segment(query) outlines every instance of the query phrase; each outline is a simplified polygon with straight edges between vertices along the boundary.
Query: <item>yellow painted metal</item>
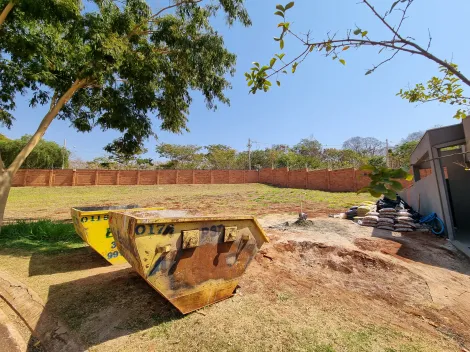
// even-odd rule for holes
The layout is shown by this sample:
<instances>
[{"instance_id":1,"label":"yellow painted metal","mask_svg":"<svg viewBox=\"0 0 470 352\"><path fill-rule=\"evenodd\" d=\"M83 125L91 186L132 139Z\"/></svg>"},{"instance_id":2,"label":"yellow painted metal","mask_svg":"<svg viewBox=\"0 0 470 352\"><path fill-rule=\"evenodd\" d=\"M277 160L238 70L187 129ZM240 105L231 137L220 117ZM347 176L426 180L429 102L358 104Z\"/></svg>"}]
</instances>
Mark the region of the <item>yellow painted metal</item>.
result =
<instances>
[{"instance_id":1,"label":"yellow painted metal","mask_svg":"<svg viewBox=\"0 0 470 352\"><path fill-rule=\"evenodd\" d=\"M108 219L110 210L125 209L131 209L129 208L140 209L137 205L130 205L126 206L91 207L75 207L71 209L71 214L75 229L78 235L106 260L112 264L120 264L128 262L120 253L117 247L112 233L109 227L109 223ZM150 209L159 210L164 209L160 207Z\"/></svg>"},{"instance_id":2,"label":"yellow painted metal","mask_svg":"<svg viewBox=\"0 0 470 352\"><path fill-rule=\"evenodd\" d=\"M122 210L110 212L109 221L118 249L133 267L148 283L184 314L232 296L240 278L257 252L268 239L256 219L250 216L214 217L185 217L169 216L163 211Z\"/></svg>"}]
</instances>

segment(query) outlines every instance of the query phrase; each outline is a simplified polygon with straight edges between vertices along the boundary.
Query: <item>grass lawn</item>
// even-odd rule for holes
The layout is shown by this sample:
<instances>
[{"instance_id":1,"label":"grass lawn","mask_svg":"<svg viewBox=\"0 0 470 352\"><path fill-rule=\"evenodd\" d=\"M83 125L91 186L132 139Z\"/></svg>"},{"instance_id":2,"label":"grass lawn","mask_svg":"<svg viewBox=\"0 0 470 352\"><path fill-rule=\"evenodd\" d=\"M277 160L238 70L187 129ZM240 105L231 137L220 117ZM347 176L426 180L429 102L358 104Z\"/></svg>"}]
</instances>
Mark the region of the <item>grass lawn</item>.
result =
<instances>
[{"instance_id":1,"label":"grass lawn","mask_svg":"<svg viewBox=\"0 0 470 352\"><path fill-rule=\"evenodd\" d=\"M269 213L298 213L300 209L300 200L304 199L303 210L312 217L346 209L351 206L362 202L374 200L369 194L341 193L334 193L311 190L280 188L258 184L235 184L231 185L168 185L146 186L103 186L81 187L42 187L12 188L6 210L6 219L36 219L41 218L70 219L70 208L76 206L94 206L136 204L143 206L161 206L170 209L185 209L198 212L204 215L242 214L253 215L261 215Z\"/></svg>"}]
</instances>

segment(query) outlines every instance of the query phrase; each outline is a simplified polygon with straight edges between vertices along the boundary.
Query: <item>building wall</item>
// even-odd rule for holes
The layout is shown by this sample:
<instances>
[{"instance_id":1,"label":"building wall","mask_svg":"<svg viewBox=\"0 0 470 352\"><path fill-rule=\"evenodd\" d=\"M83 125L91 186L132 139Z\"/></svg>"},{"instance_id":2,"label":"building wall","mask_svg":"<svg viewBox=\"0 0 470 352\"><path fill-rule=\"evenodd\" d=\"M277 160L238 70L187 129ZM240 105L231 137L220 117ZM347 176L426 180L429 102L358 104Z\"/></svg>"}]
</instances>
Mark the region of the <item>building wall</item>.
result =
<instances>
[{"instance_id":1,"label":"building wall","mask_svg":"<svg viewBox=\"0 0 470 352\"><path fill-rule=\"evenodd\" d=\"M400 193L400 196L415 210L425 215L434 212L442 219L444 218L436 179L433 177L427 177L422 179Z\"/></svg>"}]
</instances>

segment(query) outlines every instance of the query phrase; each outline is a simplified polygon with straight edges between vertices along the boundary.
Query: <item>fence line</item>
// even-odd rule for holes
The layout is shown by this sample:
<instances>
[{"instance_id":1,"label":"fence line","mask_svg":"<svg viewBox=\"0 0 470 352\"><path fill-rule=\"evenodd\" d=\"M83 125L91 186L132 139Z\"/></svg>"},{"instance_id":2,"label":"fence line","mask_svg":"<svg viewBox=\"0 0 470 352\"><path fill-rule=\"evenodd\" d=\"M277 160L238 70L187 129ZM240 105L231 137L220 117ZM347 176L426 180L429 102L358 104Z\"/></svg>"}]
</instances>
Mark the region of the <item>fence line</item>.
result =
<instances>
[{"instance_id":1,"label":"fence line","mask_svg":"<svg viewBox=\"0 0 470 352\"><path fill-rule=\"evenodd\" d=\"M311 189L338 192L356 191L369 184L370 180L367 172L352 168L335 170L290 170L286 168L279 169L243 170L87 170L55 170L25 169L19 170L13 179L13 187L32 186L36 187L53 186L83 186L106 185L147 185L170 184L233 184L256 183L270 184L282 187ZM413 182L403 181L405 187L410 186Z\"/></svg>"}]
</instances>

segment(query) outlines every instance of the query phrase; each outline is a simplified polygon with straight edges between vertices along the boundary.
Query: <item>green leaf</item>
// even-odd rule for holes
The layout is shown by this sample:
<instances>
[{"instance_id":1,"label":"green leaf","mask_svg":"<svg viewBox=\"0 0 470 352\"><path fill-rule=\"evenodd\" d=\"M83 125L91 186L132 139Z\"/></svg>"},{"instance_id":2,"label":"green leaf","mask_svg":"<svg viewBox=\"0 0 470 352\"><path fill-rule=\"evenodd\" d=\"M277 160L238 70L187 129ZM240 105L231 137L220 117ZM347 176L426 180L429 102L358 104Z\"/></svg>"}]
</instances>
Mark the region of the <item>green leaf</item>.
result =
<instances>
[{"instance_id":1,"label":"green leaf","mask_svg":"<svg viewBox=\"0 0 470 352\"><path fill-rule=\"evenodd\" d=\"M298 64L296 61L292 66L292 73L295 73L296 69L298 65Z\"/></svg>"},{"instance_id":2,"label":"green leaf","mask_svg":"<svg viewBox=\"0 0 470 352\"><path fill-rule=\"evenodd\" d=\"M408 174L405 178L405 180L410 181L414 180L413 179L413 175L412 174Z\"/></svg>"},{"instance_id":3,"label":"green leaf","mask_svg":"<svg viewBox=\"0 0 470 352\"><path fill-rule=\"evenodd\" d=\"M389 12L393 11L393 10L395 7L401 0L398 0L394 2L391 7Z\"/></svg>"},{"instance_id":4,"label":"green leaf","mask_svg":"<svg viewBox=\"0 0 470 352\"><path fill-rule=\"evenodd\" d=\"M382 193L374 191L375 190L369 189L369 193L374 197L378 198L381 197Z\"/></svg>"},{"instance_id":5,"label":"green leaf","mask_svg":"<svg viewBox=\"0 0 470 352\"><path fill-rule=\"evenodd\" d=\"M277 59L276 58L272 58L270 61L270 67L272 68L275 63Z\"/></svg>"},{"instance_id":6,"label":"green leaf","mask_svg":"<svg viewBox=\"0 0 470 352\"><path fill-rule=\"evenodd\" d=\"M276 41L280 41L282 39L277 37L276 37L272 38Z\"/></svg>"},{"instance_id":7,"label":"green leaf","mask_svg":"<svg viewBox=\"0 0 470 352\"><path fill-rule=\"evenodd\" d=\"M277 80L276 82L279 87L281 86L281 85L280 81Z\"/></svg>"},{"instance_id":8,"label":"green leaf","mask_svg":"<svg viewBox=\"0 0 470 352\"><path fill-rule=\"evenodd\" d=\"M253 80L249 80L248 82L248 86L251 86L253 84Z\"/></svg>"},{"instance_id":9,"label":"green leaf","mask_svg":"<svg viewBox=\"0 0 470 352\"><path fill-rule=\"evenodd\" d=\"M283 12L285 11L285 9L281 4L277 4L279 5L276 5L276 9L277 9Z\"/></svg>"},{"instance_id":10,"label":"green leaf","mask_svg":"<svg viewBox=\"0 0 470 352\"><path fill-rule=\"evenodd\" d=\"M314 50L315 46L316 45L311 44L313 45L310 45L309 52L312 52Z\"/></svg>"},{"instance_id":11,"label":"green leaf","mask_svg":"<svg viewBox=\"0 0 470 352\"><path fill-rule=\"evenodd\" d=\"M290 2L285 6L285 10L287 10L293 7L294 6L294 2L292 2L294 1Z\"/></svg>"},{"instance_id":12,"label":"green leaf","mask_svg":"<svg viewBox=\"0 0 470 352\"><path fill-rule=\"evenodd\" d=\"M362 37L365 37L368 33L368 31L363 31L362 33Z\"/></svg>"},{"instance_id":13,"label":"green leaf","mask_svg":"<svg viewBox=\"0 0 470 352\"><path fill-rule=\"evenodd\" d=\"M388 198L394 200L396 200L396 192L390 190L386 190L383 194Z\"/></svg>"},{"instance_id":14,"label":"green leaf","mask_svg":"<svg viewBox=\"0 0 470 352\"><path fill-rule=\"evenodd\" d=\"M280 11L276 11L274 14L279 16L284 17L284 13Z\"/></svg>"},{"instance_id":15,"label":"green leaf","mask_svg":"<svg viewBox=\"0 0 470 352\"><path fill-rule=\"evenodd\" d=\"M272 83L270 81L266 80L265 83L266 86L272 86Z\"/></svg>"},{"instance_id":16,"label":"green leaf","mask_svg":"<svg viewBox=\"0 0 470 352\"><path fill-rule=\"evenodd\" d=\"M253 65L259 68L259 66L260 66L258 62L252 62Z\"/></svg>"},{"instance_id":17,"label":"green leaf","mask_svg":"<svg viewBox=\"0 0 470 352\"><path fill-rule=\"evenodd\" d=\"M374 166L370 165L362 165L360 168L360 170L365 170L374 171L376 168Z\"/></svg>"},{"instance_id":18,"label":"green leaf","mask_svg":"<svg viewBox=\"0 0 470 352\"><path fill-rule=\"evenodd\" d=\"M373 71L372 70L368 70L365 74L366 75L368 75L372 73Z\"/></svg>"},{"instance_id":19,"label":"green leaf","mask_svg":"<svg viewBox=\"0 0 470 352\"><path fill-rule=\"evenodd\" d=\"M349 46L344 46L342 50L343 51L345 51L349 49L351 47Z\"/></svg>"},{"instance_id":20,"label":"green leaf","mask_svg":"<svg viewBox=\"0 0 470 352\"><path fill-rule=\"evenodd\" d=\"M280 49L282 50L284 47L284 41L282 38L280 41Z\"/></svg>"},{"instance_id":21,"label":"green leaf","mask_svg":"<svg viewBox=\"0 0 470 352\"><path fill-rule=\"evenodd\" d=\"M359 29L356 29L353 33L356 35L358 35L362 32L361 29L357 28Z\"/></svg>"},{"instance_id":22,"label":"green leaf","mask_svg":"<svg viewBox=\"0 0 470 352\"><path fill-rule=\"evenodd\" d=\"M285 55L285 53L282 53L278 55L276 55L281 61Z\"/></svg>"},{"instance_id":23,"label":"green leaf","mask_svg":"<svg viewBox=\"0 0 470 352\"><path fill-rule=\"evenodd\" d=\"M346 65L346 61L343 59L341 59L338 61L344 65Z\"/></svg>"},{"instance_id":24,"label":"green leaf","mask_svg":"<svg viewBox=\"0 0 470 352\"><path fill-rule=\"evenodd\" d=\"M287 71L285 70L283 70L282 73L287 74Z\"/></svg>"},{"instance_id":25,"label":"green leaf","mask_svg":"<svg viewBox=\"0 0 470 352\"><path fill-rule=\"evenodd\" d=\"M400 182L392 180L390 182L390 187L395 191L400 191L403 189L403 185Z\"/></svg>"}]
</instances>

